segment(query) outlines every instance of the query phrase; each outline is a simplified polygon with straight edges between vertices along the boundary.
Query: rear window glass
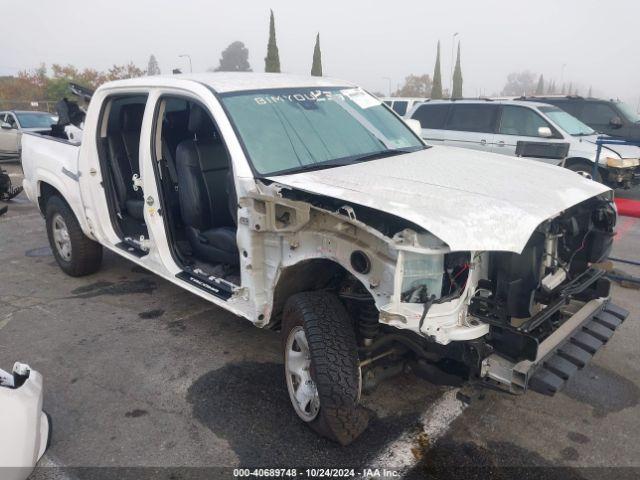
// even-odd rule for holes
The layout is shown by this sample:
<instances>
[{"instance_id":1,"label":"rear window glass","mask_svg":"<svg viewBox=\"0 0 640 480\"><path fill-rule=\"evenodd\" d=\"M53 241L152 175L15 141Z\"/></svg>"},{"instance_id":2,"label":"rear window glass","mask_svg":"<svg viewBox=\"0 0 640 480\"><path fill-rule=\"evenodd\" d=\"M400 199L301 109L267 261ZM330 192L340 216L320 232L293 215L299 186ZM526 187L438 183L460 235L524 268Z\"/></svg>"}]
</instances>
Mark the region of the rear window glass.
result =
<instances>
[{"instance_id":1,"label":"rear window glass","mask_svg":"<svg viewBox=\"0 0 640 480\"><path fill-rule=\"evenodd\" d=\"M588 103L584 105L582 116L582 120L587 123L596 124L601 124L606 125L618 114L608 105L604 103Z\"/></svg>"},{"instance_id":2,"label":"rear window glass","mask_svg":"<svg viewBox=\"0 0 640 480\"><path fill-rule=\"evenodd\" d=\"M419 121L423 129L444 129L446 119L449 111L450 105L446 104L433 104L431 105L423 105L417 108L415 112L413 113L412 118Z\"/></svg>"},{"instance_id":3,"label":"rear window glass","mask_svg":"<svg viewBox=\"0 0 640 480\"><path fill-rule=\"evenodd\" d=\"M555 102L546 102L546 101L542 103L550 103L569 113L574 116L579 117L581 109L581 105L577 102L573 101Z\"/></svg>"},{"instance_id":4,"label":"rear window glass","mask_svg":"<svg viewBox=\"0 0 640 480\"><path fill-rule=\"evenodd\" d=\"M494 131L495 124L498 108L494 105L466 104L453 104L451 110L447 123L446 129L451 130L475 132L490 133Z\"/></svg>"},{"instance_id":5,"label":"rear window glass","mask_svg":"<svg viewBox=\"0 0 640 480\"><path fill-rule=\"evenodd\" d=\"M394 101L393 105L393 109L397 114L401 116L405 115L407 111L408 103L407 101Z\"/></svg>"}]
</instances>

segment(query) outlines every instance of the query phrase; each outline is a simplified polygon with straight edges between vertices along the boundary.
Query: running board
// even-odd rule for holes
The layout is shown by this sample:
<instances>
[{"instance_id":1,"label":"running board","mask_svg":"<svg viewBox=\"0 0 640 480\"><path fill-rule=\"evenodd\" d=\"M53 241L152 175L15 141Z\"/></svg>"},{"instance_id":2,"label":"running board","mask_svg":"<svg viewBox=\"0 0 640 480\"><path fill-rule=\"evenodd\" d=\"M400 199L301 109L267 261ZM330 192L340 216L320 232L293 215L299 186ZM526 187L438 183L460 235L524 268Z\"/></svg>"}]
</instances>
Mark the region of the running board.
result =
<instances>
[{"instance_id":1,"label":"running board","mask_svg":"<svg viewBox=\"0 0 640 480\"><path fill-rule=\"evenodd\" d=\"M628 311L612 303L599 300L593 300L585 305L539 345L538 355L535 361L524 360L515 364L507 359L497 354L492 354L483 361L481 376L496 383L500 387L514 393L523 393L528 389L551 396L559 392L576 372L585 367L594 355L613 335L615 331L629 315Z\"/></svg>"},{"instance_id":2,"label":"running board","mask_svg":"<svg viewBox=\"0 0 640 480\"><path fill-rule=\"evenodd\" d=\"M176 274L176 277L189 283L199 288L224 300L228 300L233 294L233 289L229 283L213 277L207 277L183 271Z\"/></svg>"}]
</instances>

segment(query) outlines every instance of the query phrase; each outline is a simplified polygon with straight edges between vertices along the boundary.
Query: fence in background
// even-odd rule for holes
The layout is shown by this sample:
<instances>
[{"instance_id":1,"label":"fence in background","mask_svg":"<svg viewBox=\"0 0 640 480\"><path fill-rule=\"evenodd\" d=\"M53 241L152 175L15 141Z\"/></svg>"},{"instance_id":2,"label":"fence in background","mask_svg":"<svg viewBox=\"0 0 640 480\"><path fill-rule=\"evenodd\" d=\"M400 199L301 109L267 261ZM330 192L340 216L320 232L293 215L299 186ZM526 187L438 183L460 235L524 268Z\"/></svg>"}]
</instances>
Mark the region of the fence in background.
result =
<instances>
[{"instance_id":1,"label":"fence in background","mask_svg":"<svg viewBox=\"0 0 640 480\"><path fill-rule=\"evenodd\" d=\"M55 106L56 102L52 101L41 100L33 101L28 101L6 100L0 99L0 110L16 110L39 111L44 111L52 113L55 113Z\"/></svg>"}]
</instances>

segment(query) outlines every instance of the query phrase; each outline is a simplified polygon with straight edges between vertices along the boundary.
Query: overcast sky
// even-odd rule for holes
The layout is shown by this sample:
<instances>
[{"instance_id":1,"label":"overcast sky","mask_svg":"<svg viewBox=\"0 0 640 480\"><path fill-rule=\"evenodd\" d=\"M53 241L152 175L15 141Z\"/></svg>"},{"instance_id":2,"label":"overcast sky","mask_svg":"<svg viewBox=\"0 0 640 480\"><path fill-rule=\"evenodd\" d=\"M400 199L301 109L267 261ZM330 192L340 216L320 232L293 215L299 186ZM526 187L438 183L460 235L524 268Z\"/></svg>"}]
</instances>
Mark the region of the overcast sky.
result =
<instances>
[{"instance_id":1,"label":"overcast sky","mask_svg":"<svg viewBox=\"0 0 640 480\"><path fill-rule=\"evenodd\" d=\"M164 74L177 66L188 72L187 60L177 57L185 52L192 56L194 72L217 66L221 50L234 40L243 40L250 52L250 62L254 71L263 71L267 44L269 7L274 9L282 71L305 74L310 71L315 34L320 31L325 75L351 80L371 90L387 92L389 77L393 90L409 74L433 73L437 40L442 42L443 79L446 87L450 80L452 35L457 32L462 43L462 64L465 96L496 93L502 89L507 73L528 69L560 84L564 66L564 81L577 83L584 92L592 85L595 93L624 99L637 107L640 100L640 49L637 38L640 2L631 0L538 0L525 2L520 0L419 0L403 1L325 0L318 2L299 0L243 0L225 1L203 0L72 0L0 0L3 40L0 50L0 74L12 74L40 63L57 63L102 69L131 61L145 69L150 54L155 54Z\"/></svg>"}]
</instances>

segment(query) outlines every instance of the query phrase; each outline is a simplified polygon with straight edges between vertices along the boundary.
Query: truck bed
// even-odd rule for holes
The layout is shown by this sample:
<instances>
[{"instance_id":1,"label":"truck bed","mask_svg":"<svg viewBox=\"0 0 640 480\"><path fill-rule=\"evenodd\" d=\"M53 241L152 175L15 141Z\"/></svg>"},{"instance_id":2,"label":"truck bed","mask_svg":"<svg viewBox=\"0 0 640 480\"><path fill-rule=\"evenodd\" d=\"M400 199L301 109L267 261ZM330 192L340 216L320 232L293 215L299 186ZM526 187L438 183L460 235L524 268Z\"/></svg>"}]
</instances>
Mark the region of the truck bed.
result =
<instances>
[{"instance_id":1,"label":"truck bed","mask_svg":"<svg viewBox=\"0 0 640 480\"><path fill-rule=\"evenodd\" d=\"M62 139L41 134L33 133L26 133L22 139L22 165L24 173L23 187L29 199L37 205L44 185L61 193L61 195L73 209L81 224L85 222L82 214L79 183L78 159L81 146ZM43 209L43 205L38 205Z\"/></svg>"}]
</instances>

